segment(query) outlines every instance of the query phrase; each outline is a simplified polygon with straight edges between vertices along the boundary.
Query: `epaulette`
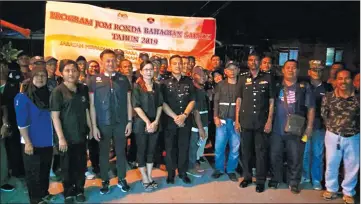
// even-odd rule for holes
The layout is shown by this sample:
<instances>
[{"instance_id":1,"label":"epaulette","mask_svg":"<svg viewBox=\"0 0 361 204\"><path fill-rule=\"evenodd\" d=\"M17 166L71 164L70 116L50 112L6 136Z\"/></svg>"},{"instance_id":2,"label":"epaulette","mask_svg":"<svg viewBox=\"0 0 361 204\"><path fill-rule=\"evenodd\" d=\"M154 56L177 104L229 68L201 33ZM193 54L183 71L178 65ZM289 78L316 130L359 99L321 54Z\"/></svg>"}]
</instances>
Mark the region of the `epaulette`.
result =
<instances>
[{"instance_id":1,"label":"epaulette","mask_svg":"<svg viewBox=\"0 0 361 204\"><path fill-rule=\"evenodd\" d=\"M238 75L243 76L250 74L249 73L249 71L244 71L246 72L243 72Z\"/></svg>"}]
</instances>

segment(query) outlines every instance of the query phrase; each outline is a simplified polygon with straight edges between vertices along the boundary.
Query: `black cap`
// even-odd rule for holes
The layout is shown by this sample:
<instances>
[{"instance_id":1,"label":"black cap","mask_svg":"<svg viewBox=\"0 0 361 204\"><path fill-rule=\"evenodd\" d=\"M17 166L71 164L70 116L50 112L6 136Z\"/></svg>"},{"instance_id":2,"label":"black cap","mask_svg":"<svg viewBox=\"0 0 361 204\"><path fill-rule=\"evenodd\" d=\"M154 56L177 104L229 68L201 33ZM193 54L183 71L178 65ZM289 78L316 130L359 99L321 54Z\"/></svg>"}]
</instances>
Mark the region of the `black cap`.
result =
<instances>
[{"instance_id":1,"label":"black cap","mask_svg":"<svg viewBox=\"0 0 361 204\"><path fill-rule=\"evenodd\" d=\"M144 53L140 53L139 55L139 58L145 57L149 58L149 57L148 53L142 52Z\"/></svg>"},{"instance_id":2,"label":"black cap","mask_svg":"<svg viewBox=\"0 0 361 204\"><path fill-rule=\"evenodd\" d=\"M227 62L225 66L225 69L229 68L232 64L233 65L239 68L239 63L238 63L235 61L231 60Z\"/></svg>"},{"instance_id":3,"label":"black cap","mask_svg":"<svg viewBox=\"0 0 361 204\"><path fill-rule=\"evenodd\" d=\"M81 60L86 61L86 58L83 56L79 56L76 60L76 62L81 61Z\"/></svg>"}]
</instances>

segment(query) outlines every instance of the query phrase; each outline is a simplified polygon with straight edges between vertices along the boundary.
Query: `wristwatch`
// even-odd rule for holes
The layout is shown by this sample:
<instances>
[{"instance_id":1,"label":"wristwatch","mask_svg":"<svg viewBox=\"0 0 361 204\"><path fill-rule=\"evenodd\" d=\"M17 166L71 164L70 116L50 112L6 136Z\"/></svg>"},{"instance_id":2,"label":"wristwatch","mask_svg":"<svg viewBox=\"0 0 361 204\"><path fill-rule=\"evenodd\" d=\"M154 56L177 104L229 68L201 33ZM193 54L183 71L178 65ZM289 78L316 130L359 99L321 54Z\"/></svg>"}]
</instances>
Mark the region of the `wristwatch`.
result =
<instances>
[{"instance_id":1,"label":"wristwatch","mask_svg":"<svg viewBox=\"0 0 361 204\"><path fill-rule=\"evenodd\" d=\"M133 121L132 120L128 120L128 123L132 123Z\"/></svg>"}]
</instances>

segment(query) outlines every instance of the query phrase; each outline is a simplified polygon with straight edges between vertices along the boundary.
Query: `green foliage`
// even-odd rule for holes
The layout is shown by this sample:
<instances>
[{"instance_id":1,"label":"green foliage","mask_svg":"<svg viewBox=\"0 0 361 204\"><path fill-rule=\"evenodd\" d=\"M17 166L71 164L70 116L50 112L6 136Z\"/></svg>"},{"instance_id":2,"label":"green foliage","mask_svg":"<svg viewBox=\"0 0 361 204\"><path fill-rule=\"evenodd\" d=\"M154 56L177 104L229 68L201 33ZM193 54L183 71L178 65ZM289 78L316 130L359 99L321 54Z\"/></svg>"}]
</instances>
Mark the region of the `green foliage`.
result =
<instances>
[{"instance_id":1,"label":"green foliage","mask_svg":"<svg viewBox=\"0 0 361 204\"><path fill-rule=\"evenodd\" d=\"M1 46L0 49L0 61L8 63L11 63L12 61L16 60L18 55L22 52L24 51L22 50L18 50L14 48L12 48L12 45L11 40L9 43Z\"/></svg>"}]
</instances>

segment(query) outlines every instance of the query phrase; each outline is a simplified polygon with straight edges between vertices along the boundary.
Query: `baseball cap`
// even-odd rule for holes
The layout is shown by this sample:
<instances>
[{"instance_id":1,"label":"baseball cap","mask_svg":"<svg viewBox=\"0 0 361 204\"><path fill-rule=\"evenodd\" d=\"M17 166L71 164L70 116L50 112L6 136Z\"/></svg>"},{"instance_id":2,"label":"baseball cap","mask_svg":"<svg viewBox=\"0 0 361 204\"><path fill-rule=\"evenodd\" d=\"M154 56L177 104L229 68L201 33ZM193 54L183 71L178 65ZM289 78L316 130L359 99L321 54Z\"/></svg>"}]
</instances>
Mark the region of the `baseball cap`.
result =
<instances>
[{"instance_id":1,"label":"baseball cap","mask_svg":"<svg viewBox=\"0 0 361 204\"><path fill-rule=\"evenodd\" d=\"M231 60L227 62L225 66L225 69L229 68L232 64L233 65L239 68L239 64L235 61Z\"/></svg>"},{"instance_id":2,"label":"baseball cap","mask_svg":"<svg viewBox=\"0 0 361 204\"><path fill-rule=\"evenodd\" d=\"M144 53L140 53L139 55L139 59L140 58L146 57L149 58L149 57L148 53L142 52Z\"/></svg>"},{"instance_id":3,"label":"baseball cap","mask_svg":"<svg viewBox=\"0 0 361 204\"><path fill-rule=\"evenodd\" d=\"M200 66L195 66L192 71L192 74L196 74L200 75L205 74L205 73L204 69Z\"/></svg>"},{"instance_id":4,"label":"baseball cap","mask_svg":"<svg viewBox=\"0 0 361 204\"><path fill-rule=\"evenodd\" d=\"M51 56L47 56L49 57L45 57L45 62L48 63L53 62L57 62L59 61L55 58Z\"/></svg>"},{"instance_id":5,"label":"baseball cap","mask_svg":"<svg viewBox=\"0 0 361 204\"><path fill-rule=\"evenodd\" d=\"M76 62L84 60L82 61L86 61L86 58L83 56L79 56L76 60Z\"/></svg>"},{"instance_id":6,"label":"baseball cap","mask_svg":"<svg viewBox=\"0 0 361 204\"><path fill-rule=\"evenodd\" d=\"M309 63L310 69L322 69L326 66L324 66L324 62L320 60L310 60Z\"/></svg>"},{"instance_id":7,"label":"baseball cap","mask_svg":"<svg viewBox=\"0 0 361 204\"><path fill-rule=\"evenodd\" d=\"M41 63L45 63L44 58L41 56L35 56L30 59L30 64Z\"/></svg>"}]
</instances>

